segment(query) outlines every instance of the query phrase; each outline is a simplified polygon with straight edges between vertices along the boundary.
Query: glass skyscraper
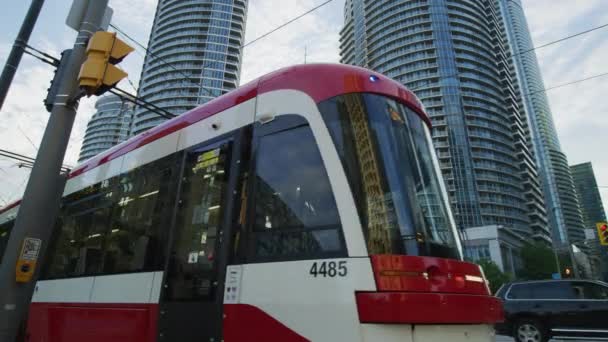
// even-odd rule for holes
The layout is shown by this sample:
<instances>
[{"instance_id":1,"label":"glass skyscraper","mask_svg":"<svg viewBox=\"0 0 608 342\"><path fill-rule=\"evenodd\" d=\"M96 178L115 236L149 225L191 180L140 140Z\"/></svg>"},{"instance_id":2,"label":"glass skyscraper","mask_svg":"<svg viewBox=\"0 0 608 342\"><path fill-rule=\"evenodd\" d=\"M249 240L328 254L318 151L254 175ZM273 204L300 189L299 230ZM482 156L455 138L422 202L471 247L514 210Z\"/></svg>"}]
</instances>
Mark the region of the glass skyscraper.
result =
<instances>
[{"instance_id":1,"label":"glass skyscraper","mask_svg":"<svg viewBox=\"0 0 608 342\"><path fill-rule=\"evenodd\" d=\"M159 0L151 32L139 87L138 96L174 114L181 114L237 87L239 83L248 1L244 0ZM136 135L167 120L142 107L138 107L136 111L131 134Z\"/></svg>"},{"instance_id":2,"label":"glass skyscraper","mask_svg":"<svg viewBox=\"0 0 608 342\"><path fill-rule=\"evenodd\" d=\"M487 0L345 0L345 23L341 33L341 62L370 68L399 81L415 92L425 106L433 121L433 139L459 228L493 225L504 226L527 237L550 242L550 234L541 183L533 148L531 126L523 105L501 1Z\"/></svg>"},{"instance_id":3,"label":"glass skyscraper","mask_svg":"<svg viewBox=\"0 0 608 342\"><path fill-rule=\"evenodd\" d=\"M133 105L129 102L124 101L119 97L115 95L104 95L97 100L95 104L96 111L89 121L87 127L83 141L78 162L82 162L128 139L133 115Z\"/></svg>"},{"instance_id":4,"label":"glass skyscraper","mask_svg":"<svg viewBox=\"0 0 608 342\"><path fill-rule=\"evenodd\" d=\"M522 5L521 0L500 0L500 5L504 14L508 36L512 46L514 60L522 95L522 105L529 117L535 155L539 170L550 225L552 229L554 244L558 246L581 242L585 239L583 219L572 177L565 154L562 152L546 93L540 70Z\"/></svg>"}]
</instances>

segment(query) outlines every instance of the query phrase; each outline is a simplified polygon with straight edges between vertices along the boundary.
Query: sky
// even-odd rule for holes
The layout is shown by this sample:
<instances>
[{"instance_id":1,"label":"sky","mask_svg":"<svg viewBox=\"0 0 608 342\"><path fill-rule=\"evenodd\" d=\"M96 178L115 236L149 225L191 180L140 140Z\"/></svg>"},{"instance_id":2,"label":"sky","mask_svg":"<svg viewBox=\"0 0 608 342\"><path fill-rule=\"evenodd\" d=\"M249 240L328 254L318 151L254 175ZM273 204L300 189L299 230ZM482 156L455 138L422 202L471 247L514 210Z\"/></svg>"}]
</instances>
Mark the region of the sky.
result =
<instances>
[{"instance_id":1,"label":"sky","mask_svg":"<svg viewBox=\"0 0 608 342\"><path fill-rule=\"evenodd\" d=\"M608 160L606 156L608 124L608 76L549 91L548 95L561 145L571 164L592 161L599 186L608 186ZM335 0L318 10L245 48L241 77L241 84L279 68L305 62L312 62L339 62L339 32L343 23L343 0ZM48 116L42 102L53 72L52 67L26 55L22 61L0 115L0 148L35 157ZM608 27L564 42L536 50L546 88L608 72ZM608 23L608 0L523 0L535 47L584 30ZM62 50L72 47L76 33L64 24L72 0L47 0L28 45L57 56ZM320 0L250 0L246 33L246 43L324 1ZM146 46L157 0L109 0L114 10L112 23ZM3 65L29 5L30 1L11 1L0 15L0 65ZM29 169L19 168L12 160L0 159L0 207L22 196L29 173ZM64 163L71 166L76 164L87 122L94 112L94 97L81 100ZM134 85L138 84L144 52L139 48L121 63ZM127 81L122 81L119 86L131 92L136 92ZM608 187L601 190L604 203L608 203Z\"/></svg>"}]
</instances>

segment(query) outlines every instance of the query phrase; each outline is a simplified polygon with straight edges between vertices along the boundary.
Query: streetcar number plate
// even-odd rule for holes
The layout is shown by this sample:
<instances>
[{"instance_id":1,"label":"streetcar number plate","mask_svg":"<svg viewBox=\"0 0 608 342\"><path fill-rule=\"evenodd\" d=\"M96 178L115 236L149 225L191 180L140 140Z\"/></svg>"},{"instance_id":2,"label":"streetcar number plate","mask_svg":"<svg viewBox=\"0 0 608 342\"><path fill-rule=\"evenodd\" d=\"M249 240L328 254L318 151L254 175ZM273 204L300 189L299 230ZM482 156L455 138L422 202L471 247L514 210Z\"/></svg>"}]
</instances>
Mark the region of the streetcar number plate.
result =
<instances>
[{"instance_id":1,"label":"streetcar number plate","mask_svg":"<svg viewBox=\"0 0 608 342\"><path fill-rule=\"evenodd\" d=\"M325 261L321 262L314 262L311 267L309 274L315 277L345 277L348 273L346 261Z\"/></svg>"}]
</instances>

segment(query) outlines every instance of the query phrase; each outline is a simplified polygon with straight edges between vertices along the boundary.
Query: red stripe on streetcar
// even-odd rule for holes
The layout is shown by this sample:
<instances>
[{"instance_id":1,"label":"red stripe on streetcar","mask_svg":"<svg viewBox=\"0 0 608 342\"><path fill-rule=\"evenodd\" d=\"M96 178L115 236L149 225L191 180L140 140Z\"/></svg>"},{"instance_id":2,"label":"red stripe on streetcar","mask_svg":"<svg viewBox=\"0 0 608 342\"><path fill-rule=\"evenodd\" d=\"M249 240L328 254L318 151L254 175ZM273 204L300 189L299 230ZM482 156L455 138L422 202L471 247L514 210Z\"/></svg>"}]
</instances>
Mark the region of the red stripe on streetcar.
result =
<instances>
[{"instance_id":1,"label":"red stripe on streetcar","mask_svg":"<svg viewBox=\"0 0 608 342\"><path fill-rule=\"evenodd\" d=\"M118 342L142 342L155 341L157 333L158 304L122 304L88 303L33 303L30 305L27 331L28 337L28 342L46 342L51 341L74 342L105 342L109 341Z\"/></svg>"},{"instance_id":2,"label":"red stripe on streetcar","mask_svg":"<svg viewBox=\"0 0 608 342\"><path fill-rule=\"evenodd\" d=\"M430 128L431 123L429 117L424 112L421 104L412 92L396 81L364 68L338 64L311 64L289 67L276 71L253 81L188 112L151 129L85 162L70 173L70 178L75 177L102 164L106 163L140 147L199 121L242 103L255 97L260 94L278 90L285 90L289 89L301 91L309 95L317 103L342 94L364 92L385 95L405 104L417 113ZM374 81L369 78L373 75Z\"/></svg>"},{"instance_id":3,"label":"red stripe on streetcar","mask_svg":"<svg viewBox=\"0 0 608 342\"><path fill-rule=\"evenodd\" d=\"M224 304L224 309L223 332L225 342L258 341L304 342L309 340L298 334L271 316L255 306L244 304Z\"/></svg>"},{"instance_id":4,"label":"red stripe on streetcar","mask_svg":"<svg viewBox=\"0 0 608 342\"><path fill-rule=\"evenodd\" d=\"M356 300L360 323L389 323L412 324L493 324L504 321L504 315L500 300L494 297L459 294L425 293L384 292L380 293L356 293Z\"/></svg>"}]
</instances>

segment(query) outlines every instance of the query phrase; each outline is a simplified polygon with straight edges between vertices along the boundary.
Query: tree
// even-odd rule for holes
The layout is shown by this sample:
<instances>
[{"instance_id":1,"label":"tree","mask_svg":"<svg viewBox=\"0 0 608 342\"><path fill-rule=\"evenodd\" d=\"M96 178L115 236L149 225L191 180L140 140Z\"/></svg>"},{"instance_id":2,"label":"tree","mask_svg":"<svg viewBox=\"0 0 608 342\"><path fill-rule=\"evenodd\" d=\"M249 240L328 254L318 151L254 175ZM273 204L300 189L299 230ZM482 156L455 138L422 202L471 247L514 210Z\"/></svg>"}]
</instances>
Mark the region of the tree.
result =
<instances>
[{"instance_id":1,"label":"tree","mask_svg":"<svg viewBox=\"0 0 608 342\"><path fill-rule=\"evenodd\" d=\"M552 274L557 272L556 268L555 255L552 249L548 247L545 244L538 242L528 243L521 249L521 257L523 265L523 269L519 273L521 278L528 280L552 279Z\"/></svg>"},{"instance_id":2,"label":"tree","mask_svg":"<svg viewBox=\"0 0 608 342\"><path fill-rule=\"evenodd\" d=\"M477 262L482 268L487 279L489 283L491 291L493 294L505 283L511 281L511 276L508 274L501 271L497 264L492 261L488 259L482 259Z\"/></svg>"}]
</instances>

